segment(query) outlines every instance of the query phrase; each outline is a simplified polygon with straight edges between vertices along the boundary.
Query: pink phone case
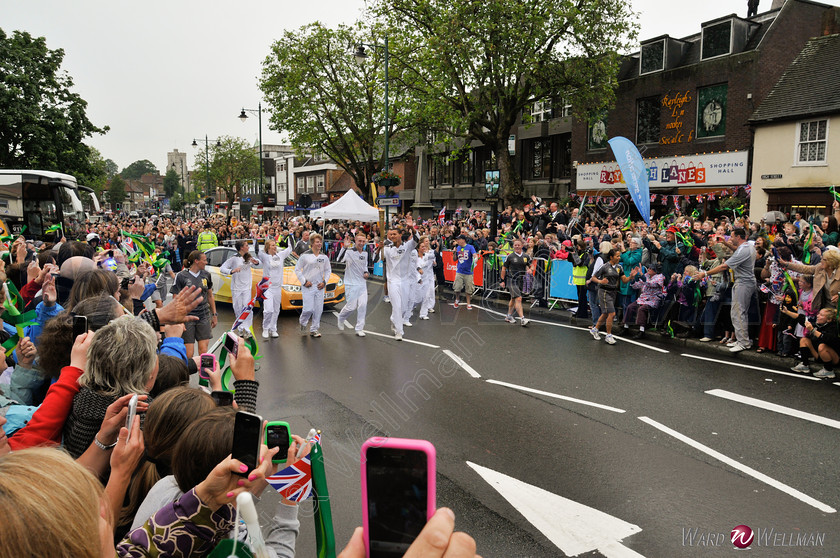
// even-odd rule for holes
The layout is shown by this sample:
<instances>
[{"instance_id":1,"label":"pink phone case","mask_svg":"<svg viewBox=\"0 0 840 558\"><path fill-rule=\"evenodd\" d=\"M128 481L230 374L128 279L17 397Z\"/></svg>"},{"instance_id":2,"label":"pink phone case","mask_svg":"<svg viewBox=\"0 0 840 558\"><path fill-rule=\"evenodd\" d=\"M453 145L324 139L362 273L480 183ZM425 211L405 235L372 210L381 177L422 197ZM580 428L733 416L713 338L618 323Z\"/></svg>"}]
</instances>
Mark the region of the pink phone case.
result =
<instances>
[{"instance_id":1,"label":"pink phone case","mask_svg":"<svg viewBox=\"0 0 840 558\"><path fill-rule=\"evenodd\" d=\"M216 366L216 356L211 353L202 353L199 357L203 357L207 356L212 357L213 361L213 370ZM211 377L203 372L203 367L199 366L199 378L209 380Z\"/></svg>"},{"instance_id":2,"label":"pink phone case","mask_svg":"<svg viewBox=\"0 0 840 558\"><path fill-rule=\"evenodd\" d=\"M436 449L429 441L416 439L391 438L381 437L371 437L363 444L361 450L361 480L363 527L365 550L366 556L370 556L369 541L369 522L367 501L368 497L366 477L367 477L366 454L368 448L381 448L386 447L390 448L414 450L426 453L428 460L427 505L427 521L433 516L436 510Z\"/></svg>"}]
</instances>

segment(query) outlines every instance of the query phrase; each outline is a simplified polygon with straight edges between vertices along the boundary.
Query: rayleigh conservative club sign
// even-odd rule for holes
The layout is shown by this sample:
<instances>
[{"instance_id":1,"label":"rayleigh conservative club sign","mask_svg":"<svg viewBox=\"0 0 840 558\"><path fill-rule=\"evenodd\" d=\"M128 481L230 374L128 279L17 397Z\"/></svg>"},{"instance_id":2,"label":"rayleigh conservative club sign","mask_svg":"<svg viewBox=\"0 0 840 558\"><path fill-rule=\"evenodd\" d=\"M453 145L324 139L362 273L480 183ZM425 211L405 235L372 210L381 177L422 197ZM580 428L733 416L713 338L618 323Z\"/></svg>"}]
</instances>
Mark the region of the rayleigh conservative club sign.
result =
<instances>
[{"instance_id":1,"label":"rayleigh conservative club sign","mask_svg":"<svg viewBox=\"0 0 840 558\"><path fill-rule=\"evenodd\" d=\"M665 187L708 187L742 185L748 183L747 172L748 151L734 151L734 152L702 154L644 159L644 162L650 188ZM626 184L617 163L613 161L593 164L577 164L577 190L626 189Z\"/></svg>"}]
</instances>

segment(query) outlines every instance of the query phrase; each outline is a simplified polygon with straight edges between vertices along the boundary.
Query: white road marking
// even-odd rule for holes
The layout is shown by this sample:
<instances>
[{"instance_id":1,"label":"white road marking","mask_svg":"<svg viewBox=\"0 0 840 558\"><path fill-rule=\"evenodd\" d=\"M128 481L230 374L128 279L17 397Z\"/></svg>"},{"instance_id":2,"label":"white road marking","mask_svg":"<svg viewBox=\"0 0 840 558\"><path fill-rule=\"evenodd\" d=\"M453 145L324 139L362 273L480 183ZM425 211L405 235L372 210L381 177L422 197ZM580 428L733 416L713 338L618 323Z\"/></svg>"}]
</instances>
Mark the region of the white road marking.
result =
<instances>
[{"instance_id":1,"label":"white road marking","mask_svg":"<svg viewBox=\"0 0 840 558\"><path fill-rule=\"evenodd\" d=\"M462 359L458 356L454 354L451 350L445 349L441 351L448 356L457 364L465 370L468 374L474 378L481 378L480 374L471 367Z\"/></svg>"},{"instance_id":2,"label":"white road marking","mask_svg":"<svg viewBox=\"0 0 840 558\"><path fill-rule=\"evenodd\" d=\"M641 527L629 523L600 511L498 472L467 461L467 465L475 471L523 516L541 532L567 556L575 556L597 550L609 558L643 558L641 555L621 545L618 541L642 531Z\"/></svg>"},{"instance_id":3,"label":"white road marking","mask_svg":"<svg viewBox=\"0 0 840 558\"><path fill-rule=\"evenodd\" d=\"M347 327L353 329L355 326L348 321L350 320L345 320L344 323L345 327ZM332 311L332 313L337 319L340 315L340 312Z\"/></svg>"},{"instance_id":4,"label":"white road marking","mask_svg":"<svg viewBox=\"0 0 840 558\"><path fill-rule=\"evenodd\" d=\"M572 325L533 319L528 318L530 322L570 329L589 332L589 327L572 326ZM637 341L615 336L615 339L621 341L629 343L651 350L665 354L669 353L670 351L645 344ZM504 313L489 309L479 305L478 307L490 313L505 317Z\"/></svg>"},{"instance_id":5,"label":"white road marking","mask_svg":"<svg viewBox=\"0 0 840 558\"><path fill-rule=\"evenodd\" d=\"M513 389L550 397L599 408L618 413L625 413L625 410L601 404L579 399L552 393L505 382L487 379L486 382L506 387Z\"/></svg>"},{"instance_id":6,"label":"white road marking","mask_svg":"<svg viewBox=\"0 0 840 558\"><path fill-rule=\"evenodd\" d=\"M707 394L760 408L824 425L840 430L840 421L823 417L821 416L753 398L744 396L720 389L713 389L705 392Z\"/></svg>"},{"instance_id":7,"label":"white road marking","mask_svg":"<svg viewBox=\"0 0 840 558\"><path fill-rule=\"evenodd\" d=\"M427 347L436 349L440 349L439 346L414 340L408 339L404 337L402 342L415 344ZM395 339L394 335L389 335L371 331L369 330L364 330L366 334L371 335L377 336L390 339Z\"/></svg>"},{"instance_id":8,"label":"white road marking","mask_svg":"<svg viewBox=\"0 0 840 558\"><path fill-rule=\"evenodd\" d=\"M742 363L738 361L727 361L684 353L680 356L711 362L744 368L767 372L815 381L820 381L820 379L815 377L792 372L788 372L753 366Z\"/></svg>"},{"instance_id":9,"label":"white road marking","mask_svg":"<svg viewBox=\"0 0 840 558\"><path fill-rule=\"evenodd\" d=\"M637 417L642 421L667 434L739 471L744 473L801 501L826 513L836 513L835 509L791 487L760 472L698 442L648 417Z\"/></svg>"}]
</instances>

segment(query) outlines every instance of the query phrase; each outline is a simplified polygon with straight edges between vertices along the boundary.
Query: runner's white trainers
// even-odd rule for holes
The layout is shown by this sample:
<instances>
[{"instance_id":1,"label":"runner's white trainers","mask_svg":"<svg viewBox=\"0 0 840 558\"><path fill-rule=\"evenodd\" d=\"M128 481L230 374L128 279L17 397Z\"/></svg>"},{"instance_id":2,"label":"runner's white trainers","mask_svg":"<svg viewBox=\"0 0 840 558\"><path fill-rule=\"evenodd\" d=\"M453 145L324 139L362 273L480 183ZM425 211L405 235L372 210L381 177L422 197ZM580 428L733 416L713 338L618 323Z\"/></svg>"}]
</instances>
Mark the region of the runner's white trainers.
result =
<instances>
[{"instance_id":1,"label":"runner's white trainers","mask_svg":"<svg viewBox=\"0 0 840 558\"><path fill-rule=\"evenodd\" d=\"M600 340L601 338L598 329L594 327L591 327L589 331L595 340Z\"/></svg>"},{"instance_id":2,"label":"runner's white trainers","mask_svg":"<svg viewBox=\"0 0 840 558\"><path fill-rule=\"evenodd\" d=\"M607 334L605 337L605 341L607 344L614 345L616 342L616 340L612 334Z\"/></svg>"}]
</instances>

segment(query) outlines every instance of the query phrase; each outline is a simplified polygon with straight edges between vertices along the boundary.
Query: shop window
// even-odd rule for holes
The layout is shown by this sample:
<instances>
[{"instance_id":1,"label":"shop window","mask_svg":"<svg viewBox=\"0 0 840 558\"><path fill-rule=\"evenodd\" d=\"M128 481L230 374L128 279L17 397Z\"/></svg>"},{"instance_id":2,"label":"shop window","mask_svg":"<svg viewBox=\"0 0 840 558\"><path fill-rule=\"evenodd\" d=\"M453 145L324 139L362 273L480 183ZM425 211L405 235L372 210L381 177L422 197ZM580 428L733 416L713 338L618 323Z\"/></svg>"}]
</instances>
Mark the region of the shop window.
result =
<instances>
[{"instance_id":1,"label":"shop window","mask_svg":"<svg viewBox=\"0 0 840 558\"><path fill-rule=\"evenodd\" d=\"M696 134L697 138L717 137L725 135L726 127L727 98L728 86L726 83L698 89L697 119Z\"/></svg>"},{"instance_id":2,"label":"shop window","mask_svg":"<svg viewBox=\"0 0 840 558\"><path fill-rule=\"evenodd\" d=\"M660 125L661 103L659 97L651 97L637 100L637 119L636 144L655 144L659 142L660 138Z\"/></svg>"},{"instance_id":3,"label":"shop window","mask_svg":"<svg viewBox=\"0 0 840 558\"><path fill-rule=\"evenodd\" d=\"M803 165L814 164L825 164L826 160L828 121L824 119L798 123L797 148L797 164Z\"/></svg>"},{"instance_id":4,"label":"shop window","mask_svg":"<svg viewBox=\"0 0 840 558\"><path fill-rule=\"evenodd\" d=\"M524 167L523 178L528 179L534 179L549 178L551 170L551 140L548 138L538 138L523 141L523 161Z\"/></svg>"},{"instance_id":5,"label":"shop window","mask_svg":"<svg viewBox=\"0 0 840 558\"><path fill-rule=\"evenodd\" d=\"M730 53L731 48L732 26L732 20L726 21L703 28L702 35L702 59L707 59L725 55Z\"/></svg>"},{"instance_id":6,"label":"shop window","mask_svg":"<svg viewBox=\"0 0 840 558\"><path fill-rule=\"evenodd\" d=\"M665 41L661 40L641 46L640 67L640 74L650 73L663 70L664 64Z\"/></svg>"}]
</instances>

